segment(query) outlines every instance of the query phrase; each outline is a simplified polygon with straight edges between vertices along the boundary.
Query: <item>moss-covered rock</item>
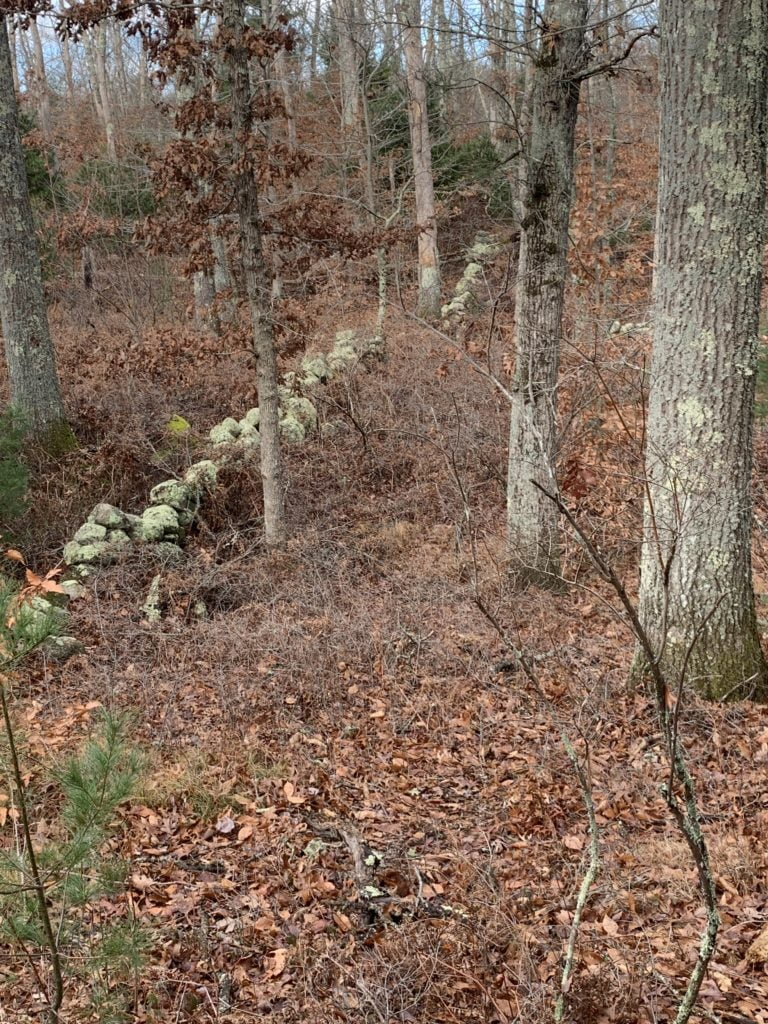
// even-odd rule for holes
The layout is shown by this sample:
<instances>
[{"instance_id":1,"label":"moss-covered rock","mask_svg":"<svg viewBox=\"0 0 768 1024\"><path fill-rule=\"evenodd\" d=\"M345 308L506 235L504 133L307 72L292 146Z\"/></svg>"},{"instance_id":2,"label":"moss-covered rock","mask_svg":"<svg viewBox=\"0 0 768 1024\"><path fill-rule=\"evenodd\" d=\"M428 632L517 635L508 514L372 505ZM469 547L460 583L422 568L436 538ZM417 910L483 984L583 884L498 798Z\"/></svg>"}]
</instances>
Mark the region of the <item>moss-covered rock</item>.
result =
<instances>
[{"instance_id":1,"label":"moss-covered rock","mask_svg":"<svg viewBox=\"0 0 768 1024\"><path fill-rule=\"evenodd\" d=\"M43 651L50 660L61 663L76 655L84 652L85 648L82 642L75 637L63 634L61 635L48 638L43 645Z\"/></svg>"},{"instance_id":2,"label":"moss-covered rock","mask_svg":"<svg viewBox=\"0 0 768 1024\"><path fill-rule=\"evenodd\" d=\"M115 506L107 503L98 503L88 516L88 522L97 524L108 529L124 529L127 522L127 515Z\"/></svg>"},{"instance_id":3,"label":"moss-covered rock","mask_svg":"<svg viewBox=\"0 0 768 1024\"><path fill-rule=\"evenodd\" d=\"M285 417L296 419L305 429L307 433L314 431L317 427L318 418L316 409L313 403L305 397L297 395L288 395L281 400L282 409Z\"/></svg>"},{"instance_id":4,"label":"moss-covered rock","mask_svg":"<svg viewBox=\"0 0 768 1024\"><path fill-rule=\"evenodd\" d=\"M292 416L287 416L280 421L280 428L281 436L286 443L300 443L305 439L306 431L300 422Z\"/></svg>"},{"instance_id":5,"label":"moss-covered rock","mask_svg":"<svg viewBox=\"0 0 768 1024\"><path fill-rule=\"evenodd\" d=\"M81 544L74 540L66 544L63 551L63 558L66 564L72 566L86 566L104 564L108 564L115 558L115 552L105 540L85 544Z\"/></svg>"},{"instance_id":6,"label":"moss-covered rock","mask_svg":"<svg viewBox=\"0 0 768 1024\"><path fill-rule=\"evenodd\" d=\"M160 505L168 505L178 511L194 509L198 503L198 493L197 488L183 481L172 479L163 482L153 487L150 493L150 503L155 506Z\"/></svg>"},{"instance_id":7,"label":"moss-covered rock","mask_svg":"<svg viewBox=\"0 0 768 1024\"><path fill-rule=\"evenodd\" d=\"M36 595L19 603L15 613L16 623L24 632L42 634L48 631L59 633L65 628L69 620L69 614L65 608L56 606L47 601L44 597Z\"/></svg>"},{"instance_id":8,"label":"moss-covered rock","mask_svg":"<svg viewBox=\"0 0 768 1024\"><path fill-rule=\"evenodd\" d=\"M215 445L226 444L230 444L238 438L241 430L240 423L232 417L227 417L211 429L209 433L209 438Z\"/></svg>"},{"instance_id":9,"label":"moss-covered rock","mask_svg":"<svg viewBox=\"0 0 768 1024\"><path fill-rule=\"evenodd\" d=\"M133 533L136 540L145 543L157 542L178 537L180 530L178 511L168 505L162 504L149 507L142 513L140 522L135 526Z\"/></svg>"},{"instance_id":10,"label":"moss-covered rock","mask_svg":"<svg viewBox=\"0 0 768 1024\"><path fill-rule=\"evenodd\" d=\"M153 553L164 562L170 564L177 564L182 561L184 557L184 553L179 545L169 540L165 540L153 545Z\"/></svg>"},{"instance_id":11,"label":"moss-covered rock","mask_svg":"<svg viewBox=\"0 0 768 1024\"><path fill-rule=\"evenodd\" d=\"M259 445L261 440L259 430L251 424L247 423L242 423L242 427L240 435L238 439L238 443L243 444L244 442L250 445Z\"/></svg>"},{"instance_id":12,"label":"moss-covered rock","mask_svg":"<svg viewBox=\"0 0 768 1024\"><path fill-rule=\"evenodd\" d=\"M186 472L183 479L186 484L196 488L200 491L204 489L209 490L213 489L216 485L218 474L218 468L215 462L211 460L202 460L192 465Z\"/></svg>"},{"instance_id":13,"label":"moss-covered rock","mask_svg":"<svg viewBox=\"0 0 768 1024\"><path fill-rule=\"evenodd\" d=\"M107 537L107 543L115 552L119 553L128 549L131 545L131 538L128 533L122 530L109 530Z\"/></svg>"},{"instance_id":14,"label":"moss-covered rock","mask_svg":"<svg viewBox=\"0 0 768 1024\"><path fill-rule=\"evenodd\" d=\"M65 593L67 600L75 600L83 596L86 592L86 590L78 580L69 578L60 581L60 585Z\"/></svg>"},{"instance_id":15,"label":"moss-covered rock","mask_svg":"<svg viewBox=\"0 0 768 1024\"><path fill-rule=\"evenodd\" d=\"M107 535L107 530L105 526L92 522L87 522L78 529L74 535L73 540L80 545L86 545L105 540Z\"/></svg>"},{"instance_id":16,"label":"moss-covered rock","mask_svg":"<svg viewBox=\"0 0 768 1024\"><path fill-rule=\"evenodd\" d=\"M331 374L326 357L320 353L315 355L308 355L303 358L301 364L302 375L300 379L300 383L303 388L310 388L318 384L325 383L329 378Z\"/></svg>"}]
</instances>

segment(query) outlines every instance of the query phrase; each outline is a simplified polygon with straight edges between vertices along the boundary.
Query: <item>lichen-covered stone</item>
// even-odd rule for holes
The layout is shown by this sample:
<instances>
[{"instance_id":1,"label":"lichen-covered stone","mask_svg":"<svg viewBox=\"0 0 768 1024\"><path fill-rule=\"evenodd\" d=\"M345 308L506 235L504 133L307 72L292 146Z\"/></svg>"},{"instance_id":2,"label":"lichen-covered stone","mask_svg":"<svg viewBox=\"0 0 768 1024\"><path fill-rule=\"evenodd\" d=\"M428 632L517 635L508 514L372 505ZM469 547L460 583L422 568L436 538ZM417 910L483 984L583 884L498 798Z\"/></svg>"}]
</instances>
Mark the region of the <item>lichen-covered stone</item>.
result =
<instances>
[{"instance_id":1,"label":"lichen-covered stone","mask_svg":"<svg viewBox=\"0 0 768 1024\"><path fill-rule=\"evenodd\" d=\"M280 427L281 437L288 443L300 443L305 439L306 431L300 422L292 416L288 416L280 421Z\"/></svg>"},{"instance_id":2,"label":"lichen-covered stone","mask_svg":"<svg viewBox=\"0 0 768 1024\"><path fill-rule=\"evenodd\" d=\"M353 329L345 329L336 333L334 347L343 347L355 349L358 339L357 332Z\"/></svg>"},{"instance_id":3,"label":"lichen-covered stone","mask_svg":"<svg viewBox=\"0 0 768 1024\"><path fill-rule=\"evenodd\" d=\"M152 549L154 553L165 562L175 564L183 560L184 556L184 552L178 545L169 540L164 540L154 545Z\"/></svg>"},{"instance_id":4,"label":"lichen-covered stone","mask_svg":"<svg viewBox=\"0 0 768 1024\"><path fill-rule=\"evenodd\" d=\"M70 658L85 651L83 643L75 637L67 635L58 635L60 636L51 637L46 640L42 648L47 657L51 660L57 662L65 662Z\"/></svg>"},{"instance_id":5,"label":"lichen-covered stone","mask_svg":"<svg viewBox=\"0 0 768 1024\"><path fill-rule=\"evenodd\" d=\"M63 589L68 600L74 600L84 596L86 590L78 580L69 578L60 581L60 586Z\"/></svg>"},{"instance_id":6,"label":"lichen-covered stone","mask_svg":"<svg viewBox=\"0 0 768 1024\"><path fill-rule=\"evenodd\" d=\"M63 553L63 558L66 564L73 566L86 565L107 564L114 559L115 552L106 541L99 541L87 544L81 544L74 540L65 545Z\"/></svg>"},{"instance_id":7,"label":"lichen-covered stone","mask_svg":"<svg viewBox=\"0 0 768 1024\"><path fill-rule=\"evenodd\" d=\"M334 374L341 372L353 366L359 361L359 357L355 349L342 346L333 349L327 358L329 370Z\"/></svg>"},{"instance_id":8,"label":"lichen-covered stone","mask_svg":"<svg viewBox=\"0 0 768 1024\"><path fill-rule=\"evenodd\" d=\"M140 523L135 526L134 533L135 539L145 543L157 542L178 535L180 528L178 512L169 505L157 505L146 509L142 514Z\"/></svg>"},{"instance_id":9,"label":"lichen-covered stone","mask_svg":"<svg viewBox=\"0 0 768 1024\"><path fill-rule=\"evenodd\" d=\"M386 354L386 344L384 335L381 332L367 339L362 353L365 358L372 360L383 360Z\"/></svg>"},{"instance_id":10,"label":"lichen-covered stone","mask_svg":"<svg viewBox=\"0 0 768 1024\"><path fill-rule=\"evenodd\" d=\"M493 261L502 249L502 245L490 235L479 234L473 244L467 252L467 257L470 261L484 263L489 263Z\"/></svg>"},{"instance_id":11,"label":"lichen-covered stone","mask_svg":"<svg viewBox=\"0 0 768 1024\"><path fill-rule=\"evenodd\" d=\"M256 444L260 443L260 435L259 431L256 427L249 423L241 421L241 432L238 440L241 444L244 441L249 441L252 443Z\"/></svg>"},{"instance_id":12,"label":"lichen-covered stone","mask_svg":"<svg viewBox=\"0 0 768 1024\"><path fill-rule=\"evenodd\" d=\"M190 424L184 417L179 414L174 414L166 424L166 429L173 437L178 437L189 432L191 428Z\"/></svg>"},{"instance_id":13,"label":"lichen-covered stone","mask_svg":"<svg viewBox=\"0 0 768 1024\"><path fill-rule=\"evenodd\" d=\"M183 481L172 479L163 482L153 487L150 493L150 501L152 505L168 505L177 510L188 510L196 507L198 503L198 496L196 488Z\"/></svg>"},{"instance_id":14,"label":"lichen-covered stone","mask_svg":"<svg viewBox=\"0 0 768 1024\"><path fill-rule=\"evenodd\" d=\"M39 595L35 595L19 604L15 612L16 626L26 632L39 634L45 631L60 632L64 629L69 620L69 615L65 608L55 606Z\"/></svg>"},{"instance_id":15,"label":"lichen-covered stone","mask_svg":"<svg viewBox=\"0 0 768 1024\"><path fill-rule=\"evenodd\" d=\"M107 535L107 542L111 548L118 552L126 550L131 544L131 539L128 533L122 530L110 530Z\"/></svg>"},{"instance_id":16,"label":"lichen-covered stone","mask_svg":"<svg viewBox=\"0 0 768 1024\"><path fill-rule=\"evenodd\" d=\"M302 375L301 382L302 387L311 387L320 383L324 383L330 376L329 366L325 356L321 354L316 355L308 355L303 358L301 364Z\"/></svg>"},{"instance_id":17,"label":"lichen-covered stone","mask_svg":"<svg viewBox=\"0 0 768 1024\"><path fill-rule=\"evenodd\" d=\"M142 610L147 621L151 623L156 623L160 621L162 617L161 578L160 574L156 574L152 580L148 592L147 597L142 606Z\"/></svg>"},{"instance_id":18,"label":"lichen-covered stone","mask_svg":"<svg viewBox=\"0 0 768 1024\"><path fill-rule=\"evenodd\" d=\"M234 435L222 424L217 424L209 431L209 439L215 446L219 446L234 443L235 439Z\"/></svg>"},{"instance_id":19,"label":"lichen-covered stone","mask_svg":"<svg viewBox=\"0 0 768 1024\"><path fill-rule=\"evenodd\" d=\"M87 522L78 529L74 535L73 540L79 544L85 545L104 540L107 535L107 530L105 526L92 522Z\"/></svg>"},{"instance_id":20,"label":"lichen-covered stone","mask_svg":"<svg viewBox=\"0 0 768 1024\"><path fill-rule=\"evenodd\" d=\"M88 522L97 524L108 529L124 529L127 521L127 515L120 509L108 503L99 503L94 508L88 517Z\"/></svg>"},{"instance_id":21,"label":"lichen-covered stone","mask_svg":"<svg viewBox=\"0 0 768 1024\"><path fill-rule=\"evenodd\" d=\"M238 421L231 417L227 417L223 420L222 420L220 425L225 428L235 437L239 436L239 431L240 429Z\"/></svg>"},{"instance_id":22,"label":"lichen-covered stone","mask_svg":"<svg viewBox=\"0 0 768 1024\"><path fill-rule=\"evenodd\" d=\"M185 483L200 490L205 489L212 489L216 485L218 473L218 468L213 460L203 460L192 465L186 472L183 479Z\"/></svg>"},{"instance_id":23,"label":"lichen-covered stone","mask_svg":"<svg viewBox=\"0 0 768 1024\"><path fill-rule=\"evenodd\" d=\"M313 403L305 397L297 395L290 395L283 398L281 402L283 412L285 417L296 419L305 429L307 433L314 431L317 427L318 418L316 409Z\"/></svg>"}]
</instances>

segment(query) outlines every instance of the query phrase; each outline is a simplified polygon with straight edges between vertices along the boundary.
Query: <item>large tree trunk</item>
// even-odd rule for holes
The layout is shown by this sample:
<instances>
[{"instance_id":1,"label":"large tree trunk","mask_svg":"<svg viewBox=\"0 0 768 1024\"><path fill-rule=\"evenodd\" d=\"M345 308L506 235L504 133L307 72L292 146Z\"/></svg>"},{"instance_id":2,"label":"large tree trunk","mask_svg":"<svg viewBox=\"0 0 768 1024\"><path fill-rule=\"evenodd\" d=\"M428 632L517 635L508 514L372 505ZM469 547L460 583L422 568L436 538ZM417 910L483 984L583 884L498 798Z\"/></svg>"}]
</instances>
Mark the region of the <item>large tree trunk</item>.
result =
<instances>
[{"instance_id":1,"label":"large tree trunk","mask_svg":"<svg viewBox=\"0 0 768 1024\"><path fill-rule=\"evenodd\" d=\"M333 11L337 34L337 57L340 81L341 121L342 139L345 150L345 160L349 160L356 147L360 124L359 91L359 64L357 50L354 0L334 0Z\"/></svg>"},{"instance_id":2,"label":"large tree trunk","mask_svg":"<svg viewBox=\"0 0 768 1024\"><path fill-rule=\"evenodd\" d=\"M567 267L568 231L573 182L574 142L581 74L587 58L585 40L588 0L548 0L542 20L552 29L544 31L535 61L531 134L527 158L525 198L516 292L516 360L512 391L508 478L508 538L511 567L521 580L544 584L558 581L560 569L557 510L533 483L556 491L556 391L562 333L562 319Z\"/></svg>"},{"instance_id":3,"label":"large tree trunk","mask_svg":"<svg viewBox=\"0 0 768 1024\"><path fill-rule=\"evenodd\" d=\"M676 684L682 671L699 692L714 699L767 695L768 675L757 633L751 570L751 455L759 305L762 278L766 134L766 79L768 72L768 1L737 0L713 6L708 0L666 0L661 5L661 130L654 303L654 339L649 400L646 461L647 495L639 612L669 679Z\"/></svg>"},{"instance_id":4,"label":"large tree trunk","mask_svg":"<svg viewBox=\"0 0 768 1024\"><path fill-rule=\"evenodd\" d=\"M260 452L263 489L265 543L271 547L280 546L286 539L283 474L279 427L278 371L270 306L270 284L263 253L257 182L253 165L252 102L248 62L248 48L243 39L246 21L244 0L224 0L222 23L225 57L232 94L233 163L236 169L235 190L243 263L243 274L250 310L258 375L257 386L260 415Z\"/></svg>"},{"instance_id":5,"label":"large tree trunk","mask_svg":"<svg viewBox=\"0 0 768 1024\"><path fill-rule=\"evenodd\" d=\"M13 86L16 94L20 94L20 84L17 53L16 48L16 31L12 21L8 20L6 24L8 32Z\"/></svg>"},{"instance_id":6,"label":"large tree trunk","mask_svg":"<svg viewBox=\"0 0 768 1024\"><path fill-rule=\"evenodd\" d=\"M0 16L0 315L13 405L22 415L32 432L47 443L56 446L69 438L58 382L54 349L51 341L35 232L18 126L18 110L13 84L12 65L5 19Z\"/></svg>"},{"instance_id":7,"label":"large tree trunk","mask_svg":"<svg viewBox=\"0 0 768 1024\"><path fill-rule=\"evenodd\" d=\"M107 30L104 18L93 28L92 57L92 74L98 90L98 101L97 105L103 124L108 157L113 162L117 162L117 154L115 128L107 67Z\"/></svg>"},{"instance_id":8,"label":"large tree trunk","mask_svg":"<svg viewBox=\"0 0 768 1024\"><path fill-rule=\"evenodd\" d=\"M418 233L418 265L419 287L417 314L428 319L439 316L441 304L441 281L439 263L430 131L428 118L427 95L421 39L421 17L420 0L407 0L400 5L399 13L406 67L406 75L409 98L409 118L414 176L415 208Z\"/></svg>"}]
</instances>

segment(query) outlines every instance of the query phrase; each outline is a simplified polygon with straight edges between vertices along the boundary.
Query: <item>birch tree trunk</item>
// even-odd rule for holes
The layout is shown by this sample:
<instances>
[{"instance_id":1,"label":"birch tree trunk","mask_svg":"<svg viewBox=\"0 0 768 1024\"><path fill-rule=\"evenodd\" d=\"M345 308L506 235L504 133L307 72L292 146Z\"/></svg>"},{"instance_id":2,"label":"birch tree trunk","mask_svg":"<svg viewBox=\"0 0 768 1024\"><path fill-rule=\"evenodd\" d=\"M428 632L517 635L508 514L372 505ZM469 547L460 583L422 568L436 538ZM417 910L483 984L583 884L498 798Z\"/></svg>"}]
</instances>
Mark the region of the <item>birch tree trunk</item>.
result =
<instances>
[{"instance_id":1,"label":"birch tree trunk","mask_svg":"<svg viewBox=\"0 0 768 1024\"><path fill-rule=\"evenodd\" d=\"M54 350L50 334L34 226L18 125L18 114L6 21L0 16L0 316L13 405L22 415L29 429L48 445L55 448L68 442L70 437L59 389Z\"/></svg>"},{"instance_id":2,"label":"birch tree trunk","mask_svg":"<svg viewBox=\"0 0 768 1024\"><path fill-rule=\"evenodd\" d=\"M751 457L759 307L762 278L768 59L768 0L736 0L714 7L709 0L665 0L661 5L661 134L654 293L654 339L648 414L646 465L647 495L640 595L640 617L671 680L683 672L700 693L714 699L767 696L768 675L757 632L751 569Z\"/></svg>"},{"instance_id":3,"label":"birch tree trunk","mask_svg":"<svg viewBox=\"0 0 768 1024\"><path fill-rule=\"evenodd\" d=\"M560 558L557 509L532 482L556 491L556 393L562 332L562 320L567 267L568 229L573 187L574 142L581 77L588 54L585 42L588 0L547 0L542 21L551 28L544 31L535 59L531 134L526 166L525 215L522 225L516 292L515 325L516 358L512 392L507 494L508 542L511 567L520 580L544 585L559 582Z\"/></svg>"},{"instance_id":4,"label":"birch tree trunk","mask_svg":"<svg viewBox=\"0 0 768 1024\"><path fill-rule=\"evenodd\" d=\"M235 192L241 242L244 280L249 304L257 365L257 387L260 415L260 453L263 490L265 543L270 547L281 546L286 540L283 470L279 428L279 403L277 362L270 306L270 284L263 253L258 190L252 153L252 137L253 119L247 43L245 39L245 0L224 0L222 22L224 53L231 88L233 149L233 160L235 167Z\"/></svg>"},{"instance_id":5,"label":"birch tree trunk","mask_svg":"<svg viewBox=\"0 0 768 1024\"><path fill-rule=\"evenodd\" d=\"M421 15L420 0L409 0L400 4L399 13L406 68L406 77L409 96L409 118L414 176L415 208L418 233L418 274L419 284L417 315L428 319L439 316L441 304L441 290L430 133L428 117L427 95L421 38Z\"/></svg>"}]
</instances>

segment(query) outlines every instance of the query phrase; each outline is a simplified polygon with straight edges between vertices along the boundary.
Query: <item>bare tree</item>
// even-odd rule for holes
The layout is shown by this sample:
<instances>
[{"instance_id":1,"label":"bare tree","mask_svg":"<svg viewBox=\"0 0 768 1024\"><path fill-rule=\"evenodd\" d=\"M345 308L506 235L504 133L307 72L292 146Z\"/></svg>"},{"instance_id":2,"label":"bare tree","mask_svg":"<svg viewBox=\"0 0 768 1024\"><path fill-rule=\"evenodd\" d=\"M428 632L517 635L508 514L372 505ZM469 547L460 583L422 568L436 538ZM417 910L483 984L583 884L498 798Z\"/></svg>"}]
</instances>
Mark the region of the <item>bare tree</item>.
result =
<instances>
[{"instance_id":1,"label":"bare tree","mask_svg":"<svg viewBox=\"0 0 768 1024\"><path fill-rule=\"evenodd\" d=\"M414 176L415 207L418 235L418 258L419 288L417 314L425 318L432 318L439 315L441 303L441 281L439 265L432 156L427 100L427 94L421 36L421 15L420 0L402 0L398 9L405 59L407 84L409 96L409 119Z\"/></svg>"},{"instance_id":2,"label":"bare tree","mask_svg":"<svg viewBox=\"0 0 768 1024\"><path fill-rule=\"evenodd\" d=\"M572 199L575 131L581 80L588 56L585 40L588 0L547 0L543 14L544 27L534 62L532 93L532 121L527 156L524 207L516 292L515 323L515 370L511 393L511 415L507 489L509 553L513 569L521 579L544 584L559 579L560 565L557 510L535 484L554 489L556 449L556 393L562 332L562 319L567 269L568 229Z\"/></svg>"},{"instance_id":3,"label":"bare tree","mask_svg":"<svg viewBox=\"0 0 768 1024\"><path fill-rule=\"evenodd\" d=\"M54 348L51 340L35 231L19 132L18 115L6 21L0 16L0 315L13 404L24 417L30 429L43 441L53 447L69 443L71 436L67 427L58 381Z\"/></svg>"},{"instance_id":4,"label":"bare tree","mask_svg":"<svg viewBox=\"0 0 768 1024\"><path fill-rule=\"evenodd\" d=\"M257 368L257 385L260 415L260 452L264 502L264 534L266 544L271 547L281 546L286 538L283 471L279 426L278 370L271 311L270 284L263 252L258 189L253 159L253 110L248 61L249 56L244 0L223 0L221 29L224 58L231 89L233 150L232 154L235 171L235 192L242 252L243 276L249 304Z\"/></svg>"}]
</instances>

